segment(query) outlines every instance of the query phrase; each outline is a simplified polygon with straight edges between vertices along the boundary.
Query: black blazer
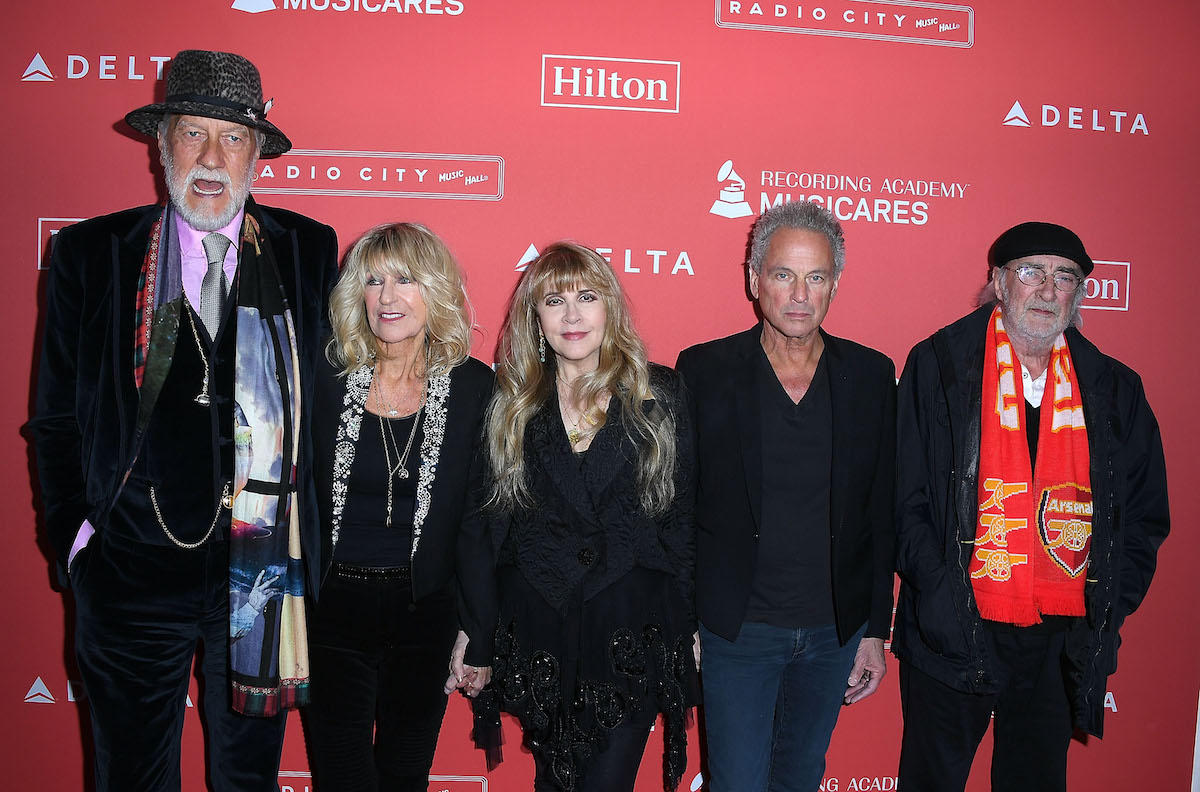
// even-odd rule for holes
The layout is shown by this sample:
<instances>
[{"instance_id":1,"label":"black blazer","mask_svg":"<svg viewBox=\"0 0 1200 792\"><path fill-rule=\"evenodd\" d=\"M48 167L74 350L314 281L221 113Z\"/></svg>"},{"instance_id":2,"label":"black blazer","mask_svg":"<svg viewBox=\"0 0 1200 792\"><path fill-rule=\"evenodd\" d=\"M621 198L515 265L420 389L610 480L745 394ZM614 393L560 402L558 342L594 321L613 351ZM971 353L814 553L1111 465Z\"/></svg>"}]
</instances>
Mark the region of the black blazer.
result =
<instances>
[{"instance_id":1,"label":"black blazer","mask_svg":"<svg viewBox=\"0 0 1200 792\"><path fill-rule=\"evenodd\" d=\"M683 375L691 402L699 471L697 506L697 605L699 620L711 631L733 641L738 634L748 605L756 565L761 511L762 461L757 365L762 324L747 331L686 349L680 354L676 369ZM867 637L888 638L893 604L895 417L895 369L891 360L879 352L823 332L832 399L833 428L832 480L830 496L832 577L835 618L840 641L844 644L867 621Z\"/></svg>"},{"instance_id":2,"label":"black blazer","mask_svg":"<svg viewBox=\"0 0 1200 792\"><path fill-rule=\"evenodd\" d=\"M486 412L494 384L494 374L489 366L471 357L449 372L449 393L445 400L445 428L429 493L429 510L422 523L421 535L412 563L412 587L415 600L439 590L461 577L465 586L460 598L475 599L474 580L491 579L491 553L485 542L467 541L459 531L471 490L484 487L485 463L481 448ZM339 377L336 370L322 355L313 419L317 490L320 504L322 581L331 566L334 546L332 533L336 438L339 426L349 419L347 401L349 377ZM425 411L423 421L430 415Z\"/></svg>"},{"instance_id":3,"label":"black blazer","mask_svg":"<svg viewBox=\"0 0 1200 792\"><path fill-rule=\"evenodd\" d=\"M60 230L55 241L50 269L34 418L31 422L47 532L60 564L64 567L76 532L86 518L100 532L130 464L139 397L134 383L133 358L137 281L148 247L151 228L162 212L161 206L146 206L92 219ZM327 297L337 277L337 244L334 229L289 211L258 206L262 230L269 238L296 327L303 405L311 404L314 370L323 340L328 334ZM315 493L311 472L310 411L305 410L297 474L304 558L311 561L319 553ZM316 583L316 565L308 564L308 585Z\"/></svg>"}]
</instances>

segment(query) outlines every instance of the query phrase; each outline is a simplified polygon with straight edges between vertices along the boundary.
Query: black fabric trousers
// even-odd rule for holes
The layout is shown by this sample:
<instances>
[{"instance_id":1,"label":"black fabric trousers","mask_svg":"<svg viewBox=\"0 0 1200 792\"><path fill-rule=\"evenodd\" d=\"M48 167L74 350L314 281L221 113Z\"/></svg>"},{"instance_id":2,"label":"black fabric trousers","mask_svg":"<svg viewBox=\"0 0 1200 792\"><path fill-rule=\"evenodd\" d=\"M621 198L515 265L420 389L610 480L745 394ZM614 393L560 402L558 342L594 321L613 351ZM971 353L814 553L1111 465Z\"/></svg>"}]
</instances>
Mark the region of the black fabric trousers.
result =
<instances>
[{"instance_id":1,"label":"black fabric trousers","mask_svg":"<svg viewBox=\"0 0 1200 792\"><path fill-rule=\"evenodd\" d=\"M334 568L324 585L310 623L311 701L307 713L310 758L316 783L321 792L425 791L448 698L443 691L458 624L452 591L443 590L414 603L408 580L363 580L340 576Z\"/></svg>"},{"instance_id":2,"label":"black fabric trousers","mask_svg":"<svg viewBox=\"0 0 1200 792\"><path fill-rule=\"evenodd\" d=\"M209 788L218 792L278 791L278 771L286 714L261 719L233 713L227 672L230 635L228 549L226 543L208 543L195 550L141 543L100 530L77 555L70 571L76 603L76 654L91 713L97 792L155 792L181 789L180 746L190 674L198 641L202 647L200 670Z\"/></svg>"},{"instance_id":3,"label":"black fabric trousers","mask_svg":"<svg viewBox=\"0 0 1200 792\"><path fill-rule=\"evenodd\" d=\"M992 790L1030 792L1063 792L1066 788L1067 751L1073 731L1070 705L1065 685L1064 662L1065 629L1050 623L1022 629L985 622L986 638L1001 688L995 695L975 695L957 691L903 661L900 665L900 687L904 722L898 788L904 792L959 792L965 787L978 746L992 720L994 741L991 774Z\"/></svg>"},{"instance_id":4,"label":"black fabric trousers","mask_svg":"<svg viewBox=\"0 0 1200 792\"><path fill-rule=\"evenodd\" d=\"M592 754L580 768L573 792L632 792L648 739L650 726L642 724L625 724L608 733L607 745ZM549 760L535 745L532 750L535 761L535 773L534 792L563 792L563 788L555 779Z\"/></svg>"}]
</instances>

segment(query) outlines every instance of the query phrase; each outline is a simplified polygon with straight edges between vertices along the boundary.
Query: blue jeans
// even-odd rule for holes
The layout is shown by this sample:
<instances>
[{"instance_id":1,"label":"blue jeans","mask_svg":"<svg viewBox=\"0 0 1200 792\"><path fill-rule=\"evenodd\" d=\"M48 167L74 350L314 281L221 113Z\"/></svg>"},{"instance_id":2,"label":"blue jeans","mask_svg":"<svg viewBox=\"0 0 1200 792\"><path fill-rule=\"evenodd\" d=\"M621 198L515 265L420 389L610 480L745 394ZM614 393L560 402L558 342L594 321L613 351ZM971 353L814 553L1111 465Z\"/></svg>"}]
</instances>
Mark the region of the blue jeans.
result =
<instances>
[{"instance_id":1,"label":"blue jeans","mask_svg":"<svg viewBox=\"0 0 1200 792\"><path fill-rule=\"evenodd\" d=\"M819 789L825 769L825 755L840 709L857 648L865 632L865 625L843 646L839 646L835 626L792 629L746 621L733 643L701 627L703 705L708 754L710 792L815 792Z\"/></svg>"}]
</instances>

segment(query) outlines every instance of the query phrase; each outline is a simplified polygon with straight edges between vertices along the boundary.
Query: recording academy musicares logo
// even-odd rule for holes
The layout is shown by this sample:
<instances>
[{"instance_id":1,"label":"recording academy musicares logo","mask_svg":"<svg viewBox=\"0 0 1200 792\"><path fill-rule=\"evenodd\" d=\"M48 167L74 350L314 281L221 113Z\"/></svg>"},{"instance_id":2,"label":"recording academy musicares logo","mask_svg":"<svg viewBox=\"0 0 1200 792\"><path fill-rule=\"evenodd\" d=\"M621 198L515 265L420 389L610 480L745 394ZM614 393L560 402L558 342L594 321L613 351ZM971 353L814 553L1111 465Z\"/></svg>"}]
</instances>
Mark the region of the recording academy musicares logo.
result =
<instances>
[{"instance_id":1,"label":"recording academy musicares logo","mask_svg":"<svg viewBox=\"0 0 1200 792\"><path fill-rule=\"evenodd\" d=\"M1150 135L1144 113L1121 110L1068 106L1064 108L1054 104L1040 104L1040 114L1035 110L1034 121L1020 101L1016 100L1004 117L1002 125L1010 127L1029 128L1036 126L1116 134L1133 134Z\"/></svg>"},{"instance_id":2,"label":"recording academy musicares logo","mask_svg":"<svg viewBox=\"0 0 1200 792\"><path fill-rule=\"evenodd\" d=\"M340 12L349 12L415 14L431 16L441 15L456 16L464 12L464 0L233 0L231 9L253 14L279 10L287 11Z\"/></svg>"},{"instance_id":3,"label":"recording academy musicares logo","mask_svg":"<svg viewBox=\"0 0 1200 792\"><path fill-rule=\"evenodd\" d=\"M812 3L799 1L716 0L715 22L718 27L782 33L818 35L962 48L972 47L974 38L974 12L971 6L931 2L896 0L816 0Z\"/></svg>"},{"instance_id":4,"label":"recording academy musicares logo","mask_svg":"<svg viewBox=\"0 0 1200 792\"><path fill-rule=\"evenodd\" d=\"M144 55L83 54L73 53L67 54L64 61L53 61L57 64L53 69L40 51L35 53L19 79L24 82L56 82L56 73L67 80L94 79L105 81L131 80L132 81L164 79L165 66L172 58L168 55Z\"/></svg>"},{"instance_id":5,"label":"recording academy musicares logo","mask_svg":"<svg viewBox=\"0 0 1200 792\"><path fill-rule=\"evenodd\" d=\"M432 792L488 792L488 781L486 777L480 776L452 775L430 775L428 789ZM280 792L314 792L310 772L281 770L278 774L278 781L280 788Z\"/></svg>"},{"instance_id":6,"label":"recording academy musicares logo","mask_svg":"<svg viewBox=\"0 0 1200 792\"><path fill-rule=\"evenodd\" d=\"M688 251L680 249L659 249L642 246L610 247L597 246L592 248L609 263L618 274L635 275L695 275L691 257ZM530 263L540 254L535 244L530 244L519 258L514 267L514 272L524 272Z\"/></svg>"},{"instance_id":7,"label":"recording academy musicares logo","mask_svg":"<svg viewBox=\"0 0 1200 792\"><path fill-rule=\"evenodd\" d=\"M680 113L680 62L594 56L542 54L541 105L545 107L580 108L667 113Z\"/></svg>"},{"instance_id":8,"label":"recording academy musicares logo","mask_svg":"<svg viewBox=\"0 0 1200 792\"><path fill-rule=\"evenodd\" d=\"M260 160L253 190L254 194L290 194L339 197L417 198L497 201L503 198L505 166L504 158L498 156L431 153L335 150L293 150L275 160Z\"/></svg>"}]
</instances>

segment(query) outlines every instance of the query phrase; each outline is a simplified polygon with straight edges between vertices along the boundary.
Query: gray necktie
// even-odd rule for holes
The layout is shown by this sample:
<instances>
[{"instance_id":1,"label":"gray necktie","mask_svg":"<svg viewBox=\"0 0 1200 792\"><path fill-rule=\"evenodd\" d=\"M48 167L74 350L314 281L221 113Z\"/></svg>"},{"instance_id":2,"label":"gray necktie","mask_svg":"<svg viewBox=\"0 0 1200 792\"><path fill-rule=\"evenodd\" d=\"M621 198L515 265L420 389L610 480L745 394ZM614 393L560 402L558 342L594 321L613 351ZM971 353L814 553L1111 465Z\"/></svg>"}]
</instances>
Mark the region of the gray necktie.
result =
<instances>
[{"instance_id":1,"label":"gray necktie","mask_svg":"<svg viewBox=\"0 0 1200 792\"><path fill-rule=\"evenodd\" d=\"M211 339L215 339L220 325L222 311L228 290L228 285L223 266L226 254L231 242L228 238L216 231L205 236L202 241L208 263L207 271L202 281L201 288L199 316Z\"/></svg>"}]
</instances>

